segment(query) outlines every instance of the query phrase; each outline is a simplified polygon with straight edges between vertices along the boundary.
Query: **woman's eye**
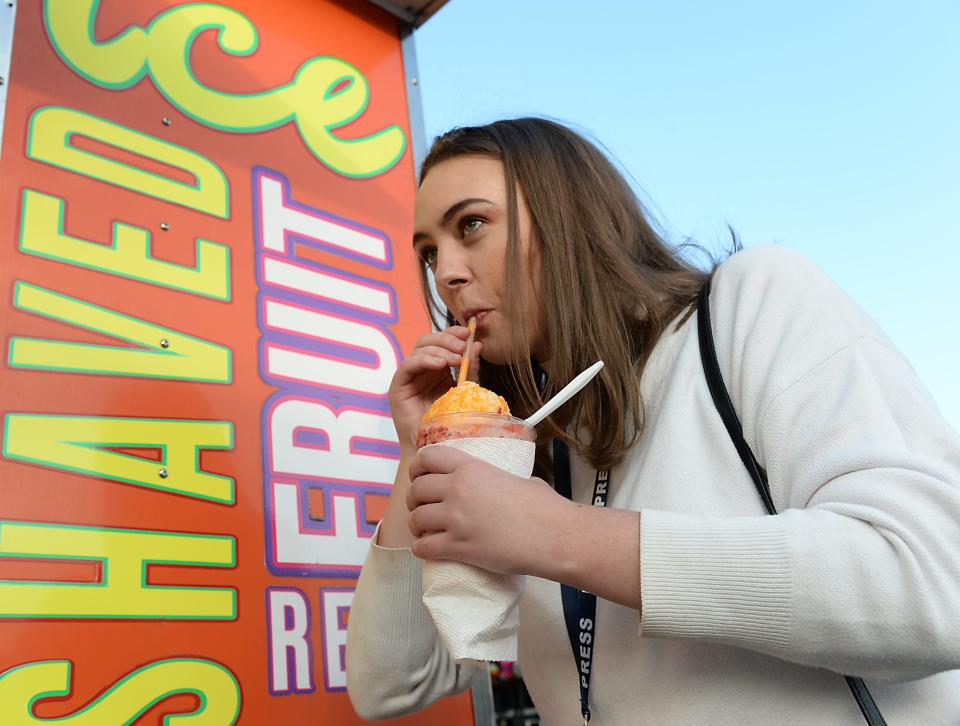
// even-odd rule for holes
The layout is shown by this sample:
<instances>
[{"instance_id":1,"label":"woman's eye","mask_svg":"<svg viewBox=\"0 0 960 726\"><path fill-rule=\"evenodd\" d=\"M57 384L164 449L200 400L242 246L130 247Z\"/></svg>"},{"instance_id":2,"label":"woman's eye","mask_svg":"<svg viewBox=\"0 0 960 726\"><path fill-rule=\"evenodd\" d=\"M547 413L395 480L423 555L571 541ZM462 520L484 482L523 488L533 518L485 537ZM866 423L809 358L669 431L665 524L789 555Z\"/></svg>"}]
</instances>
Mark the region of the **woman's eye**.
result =
<instances>
[{"instance_id":1,"label":"woman's eye","mask_svg":"<svg viewBox=\"0 0 960 726\"><path fill-rule=\"evenodd\" d=\"M461 235L467 235L477 231L483 225L483 220L476 217L465 217L460 224Z\"/></svg>"},{"instance_id":2,"label":"woman's eye","mask_svg":"<svg viewBox=\"0 0 960 726\"><path fill-rule=\"evenodd\" d=\"M436 247L425 247L420 250L419 255L420 259L426 264L431 267L436 266L437 256L437 251Z\"/></svg>"}]
</instances>

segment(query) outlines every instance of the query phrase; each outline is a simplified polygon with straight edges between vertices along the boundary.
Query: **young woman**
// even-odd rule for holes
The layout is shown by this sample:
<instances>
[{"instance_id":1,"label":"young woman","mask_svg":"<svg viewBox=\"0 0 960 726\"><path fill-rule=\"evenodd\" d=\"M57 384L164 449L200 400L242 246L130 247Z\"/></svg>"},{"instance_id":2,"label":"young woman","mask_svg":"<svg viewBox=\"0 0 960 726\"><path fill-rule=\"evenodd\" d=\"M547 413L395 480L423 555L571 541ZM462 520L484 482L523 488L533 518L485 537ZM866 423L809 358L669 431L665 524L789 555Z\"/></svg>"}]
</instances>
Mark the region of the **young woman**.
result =
<instances>
[{"instance_id":1,"label":"young woman","mask_svg":"<svg viewBox=\"0 0 960 726\"><path fill-rule=\"evenodd\" d=\"M411 713L467 687L481 669L455 665L440 643L420 596L420 560L449 558L497 572L529 575L520 609L520 659L524 677L544 724L582 724L582 696L596 724L859 724L864 719L840 673L864 678L890 724L960 724L960 621L960 443L906 361L870 319L806 259L781 247L757 247L735 254L707 274L688 263L653 230L625 179L592 144L561 125L538 119L520 119L452 131L437 140L421 168L413 244L442 301L440 331L423 336L395 374L389 397L403 455L390 501L357 587L348 630L348 691L359 714L370 719ZM522 480L455 450L437 446L417 454L412 437L428 405L448 388L466 347L465 321L476 314L480 383L504 395L521 418L597 359L607 364L592 384L540 427L537 477ZM711 398L699 354L697 296L711 276L709 306L719 367L748 444L766 471L778 516L765 516L765 509ZM560 583L597 595L588 694L581 692L583 664L573 658ZM598 472L609 471L607 507L591 506ZM562 478L568 449L572 501L545 482Z\"/></svg>"}]
</instances>

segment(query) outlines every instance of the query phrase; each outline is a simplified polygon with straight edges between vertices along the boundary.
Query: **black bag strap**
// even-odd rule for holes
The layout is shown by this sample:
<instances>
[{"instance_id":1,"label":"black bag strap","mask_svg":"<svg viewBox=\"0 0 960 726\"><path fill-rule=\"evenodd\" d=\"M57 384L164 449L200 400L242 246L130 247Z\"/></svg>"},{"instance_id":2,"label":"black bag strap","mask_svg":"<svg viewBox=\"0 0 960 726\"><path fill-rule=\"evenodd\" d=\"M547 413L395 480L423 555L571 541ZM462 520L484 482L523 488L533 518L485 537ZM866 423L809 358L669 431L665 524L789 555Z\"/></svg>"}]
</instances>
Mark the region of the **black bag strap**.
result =
<instances>
[{"instance_id":1,"label":"black bag strap","mask_svg":"<svg viewBox=\"0 0 960 726\"><path fill-rule=\"evenodd\" d=\"M710 277L701 288L698 304L698 334L701 359L711 397L729 435L741 459L752 479L768 513L774 516L777 512L770 492L766 471L760 465L744 438L741 424L724 383L717 358L709 310ZM887 726L880 711L863 680L859 677L843 676L869 726Z\"/></svg>"}]
</instances>

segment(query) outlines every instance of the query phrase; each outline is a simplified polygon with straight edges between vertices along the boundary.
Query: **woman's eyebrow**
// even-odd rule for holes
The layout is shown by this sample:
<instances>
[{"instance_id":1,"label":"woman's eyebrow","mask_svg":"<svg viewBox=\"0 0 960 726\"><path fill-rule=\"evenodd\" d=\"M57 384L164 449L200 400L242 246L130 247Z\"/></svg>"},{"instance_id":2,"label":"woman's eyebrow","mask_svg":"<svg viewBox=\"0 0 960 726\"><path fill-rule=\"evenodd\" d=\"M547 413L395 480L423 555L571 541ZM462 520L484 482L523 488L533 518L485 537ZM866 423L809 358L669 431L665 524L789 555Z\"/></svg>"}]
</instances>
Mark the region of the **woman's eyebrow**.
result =
<instances>
[{"instance_id":1,"label":"woman's eyebrow","mask_svg":"<svg viewBox=\"0 0 960 726\"><path fill-rule=\"evenodd\" d=\"M454 216L464 208L474 203L483 203L491 205L495 203L485 198L466 198L455 203L448 208L444 213L441 219L441 226L447 226ZM423 232L415 232L412 241L415 244L422 239L429 236Z\"/></svg>"},{"instance_id":2,"label":"woman's eyebrow","mask_svg":"<svg viewBox=\"0 0 960 726\"><path fill-rule=\"evenodd\" d=\"M441 226L446 226L459 211L473 203L478 203L495 204L491 201L484 198L466 198L452 205L443 215L441 222Z\"/></svg>"}]
</instances>

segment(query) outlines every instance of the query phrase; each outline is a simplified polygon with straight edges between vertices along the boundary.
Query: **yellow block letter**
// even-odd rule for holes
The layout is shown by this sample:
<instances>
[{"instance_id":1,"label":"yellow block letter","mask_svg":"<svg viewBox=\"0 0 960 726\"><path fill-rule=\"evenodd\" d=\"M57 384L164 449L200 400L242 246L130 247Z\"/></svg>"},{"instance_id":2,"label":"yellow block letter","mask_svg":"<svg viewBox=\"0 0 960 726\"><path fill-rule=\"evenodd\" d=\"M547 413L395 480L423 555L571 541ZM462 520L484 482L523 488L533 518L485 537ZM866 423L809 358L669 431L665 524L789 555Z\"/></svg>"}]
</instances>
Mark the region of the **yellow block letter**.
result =
<instances>
[{"instance_id":1,"label":"yellow block letter","mask_svg":"<svg viewBox=\"0 0 960 726\"><path fill-rule=\"evenodd\" d=\"M27 145L27 157L125 188L221 218L229 218L228 184L222 171L215 164L196 152L112 122L67 108L48 106L36 110L30 120ZM134 167L72 145L74 135L86 137L182 170L193 178L193 183L186 183Z\"/></svg>"},{"instance_id":2,"label":"yellow block letter","mask_svg":"<svg viewBox=\"0 0 960 726\"><path fill-rule=\"evenodd\" d=\"M14 307L141 345L148 350L126 347L58 341L14 336L10 339L9 365L13 367L225 383L230 383L232 371L231 352L228 348L42 288L19 280L14 289Z\"/></svg>"},{"instance_id":3,"label":"yellow block letter","mask_svg":"<svg viewBox=\"0 0 960 726\"><path fill-rule=\"evenodd\" d=\"M93 583L16 581L0 580L0 618L70 618L232 620L236 618L236 592L233 588L157 586L147 584L149 564L158 564L200 567L233 567L236 563L234 537L24 522L0 521L0 557L46 558L60 560L99 560L102 564L102 581Z\"/></svg>"},{"instance_id":4,"label":"yellow block letter","mask_svg":"<svg viewBox=\"0 0 960 726\"><path fill-rule=\"evenodd\" d=\"M230 300L229 247L202 239L197 239L195 268L180 265L156 259L150 255L151 235L146 229L118 222L114 222L111 246L72 237L64 232L64 202L61 198L24 188L22 206L22 220L19 245L23 252L142 281L147 283L165 286L221 300Z\"/></svg>"},{"instance_id":5,"label":"yellow block letter","mask_svg":"<svg viewBox=\"0 0 960 726\"><path fill-rule=\"evenodd\" d=\"M226 504L234 504L234 480L230 477L207 473L199 469L200 449L230 449L233 444L232 425L228 422L220 422L31 414L6 414L3 436L3 455L8 458L95 476ZM102 448L160 448L162 455L159 462ZM161 478L157 472L164 469L165 477Z\"/></svg>"},{"instance_id":6,"label":"yellow block letter","mask_svg":"<svg viewBox=\"0 0 960 726\"><path fill-rule=\"evenodd\" d=\"M173 658L152 662L129 673L89 704L71 715L53 718L38 718L33 715L33 705L41 699L69 697L71 689L71 662L67 660L38 661L21 665L0 673L0 722L6 726L38 726L55 723L64 726L101 726L108 724L127 726L156 704L172 695L189 693L198 697L199 705L191 712L166 715L163 720L163 726L230 726L236 722L240 708L240 690L236 678L229 670L212 661L190 658Z\"/></svg>"}]
</instances>

